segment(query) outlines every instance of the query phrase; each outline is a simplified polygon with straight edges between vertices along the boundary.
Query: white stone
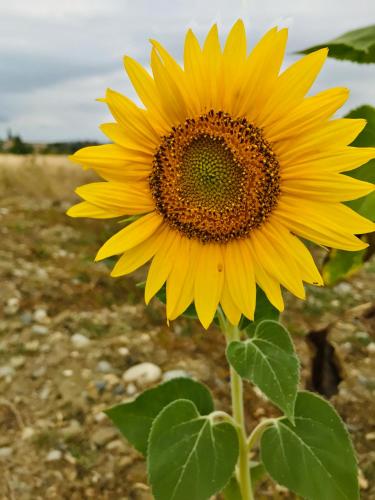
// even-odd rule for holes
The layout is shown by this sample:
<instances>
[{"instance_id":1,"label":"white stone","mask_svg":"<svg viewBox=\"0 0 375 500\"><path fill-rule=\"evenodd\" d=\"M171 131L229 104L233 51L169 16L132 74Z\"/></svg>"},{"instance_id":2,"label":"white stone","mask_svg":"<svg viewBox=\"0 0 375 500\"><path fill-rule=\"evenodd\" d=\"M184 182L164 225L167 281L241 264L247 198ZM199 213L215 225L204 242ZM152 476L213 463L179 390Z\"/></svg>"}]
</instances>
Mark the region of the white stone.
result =
<instances>
[{"instance_id":1,"label":"white stone","mask_svg":"<svg viewBox=\"0 0 375 500\"><path fill-rule=\"evenodd\" d=\"M375 342L370 342L367 346L367 348L368 352L373 353L375 353Z\"/></svg>"},{"instance_id":2,"label":"white stone","mask_svg":"<svg viewBox=\"0 0 375 500\"><path fill-rule=\"evenodd\" d=\"M118 352L120 355L125 357L129 355L130 352L128 348L126 347L120 347L119 349L118 347Z\"/></svg>"},{"instance_id":3,"label":"white stone","mask_svg":"<svg viewBox=\"0 0 375 500\"><path fill-rule=\"evenodd\" d=\"M38 323L43 323L47 322L48 318L48 316L46 310L41 308L39 308L34 311L33 316L34 321L35 321Z\"/></svg>"},{"instance_id":4,"label":"white stone","mask_svg":"<svg viewBox=\"0 0 375 500\"><path fill-rule=\"evenodd\" d=\"M110 373L113 371L113 367L112 366L108 361L104 360L100 360L97 364L96 369L97 372L104 373Z\"/></svg>"},{"instance_id":5,"label":"white stone","mask_svg":"<svg viewBox=\"0 0 375 500\"><path fill-rule=\"evenodd\" d=\"M13 451L11 447L1 447L0 450L0 459L4 458L8 458L12 455Z\"/></svg>"},{"instance_id":6,"label":"white stone","mask_svg":"<svg viewBox=\"0 0 375 500\"><path fill-rule=\"evenodd\" d=\"M57 461L61 459L62 457L62 452L59 450L52 450L47 454L46 459L47 462Z\"/></svg>"},{"instance_id":7,"label":"white stone","mask_svg":"<svg viewBox=\"0 0 375 500\"><path fill-rule=\"evenodd\" d=\"M350 293L351 293L353 288L351 284L344 282L342 282L335 286L334 289L335 292L340 295L346 295Z\"/></svg>"},{"instance_id":8,"label":"white stone","mask_svg":"<svg viewBox=\"0 0 375 500\"><path fill-rule=\"evenodd\" d=\"M89 338L82 334L78 333L77 333L73 335L72 334L71 341L75 347L79 349L81 348L85 348L89 346L91 342Z\"/></svg>"},{"instance_id":9,"label":"white stone","mask_svg":"<svg viewBox=\"0 0 375 500\"><path fill-rule=\"evenodd\" d=\"M19 309L20 303L20 301L18 297L11 297L13 298L9 298L5 305L4 310L5 314L9 315L13 315L17 313Z\"/></svg>"},{"instance_id":10,"label":"white stone","mask_svg":"<svg viewBox=\"0 0 375 500\"><path fill-rule=\"evenodd\" d=\"M191 375L185 371L181 369L173 369L175 370L170 370L165 372L163 375L162 380L164 381L168 381L177 378L182 378L180 377L187 378L191 378Z\"/></svg>"},{"instance_id":11,"label":"white stone","mask_svg":"<svg viewBox=\"0 0 375 500\"><path fill-rule=\"evenodd\" d=\"M135 383L139 386L146 386L151 384L159 380L161 376L162 372L159 366L149 362L145 362L133 366L126 371L123 375L124 382L129 383Z\"/></svg>"},{"instance_id":12,"label":"white stone","mask_svg":"<svg viewBox=\"0 0 375 500\"><path fill-rule=\"evenodd\" d=\"M25 427L22 431L22 439L28 439L34 436L35 432L33 428L31 427Z\"/></svg>"},{"instance_id":13,"label":"white stone","mask_svg":"<svg viewBox=\"0 0 375 500\"><path fill-rule=\"evenodd\" d=\"M135 384L133 383L129 383L126 388L126 394L129 396L134 396L137 392L137 388Z\"/></svg>"},{"instance_id":14,"label":"white stone","mask_svg":"<svg viewBox=\"0 0 375 500\"><path fill-rule=\"evenodd\" d=\"M31 332L38 335L45 335L48 333L48 329L46 326L37 324L32 326Z\"/></svg>"},{"instance_id":15,"label":"white stone","mask_svg":"<svg viewBox=\"0 0 375 500\"><path fill-rule=\"evenodd\" d=\"M14 368L10 366L0 366L0 378L4 378L11 377L14 375Z\"/></svg>"},{"instance_id":16,"label":"white stone","mask_svg":"<svg viewBox=\"0 0 375 500\"><path fill-rule=\"evenodd\" d=\"M25 363L26 359L24 356L20 355L21 356L15 356L11 358L10 362L12 367L16 369L22 367Z\"/></svg>"}]
</instances>

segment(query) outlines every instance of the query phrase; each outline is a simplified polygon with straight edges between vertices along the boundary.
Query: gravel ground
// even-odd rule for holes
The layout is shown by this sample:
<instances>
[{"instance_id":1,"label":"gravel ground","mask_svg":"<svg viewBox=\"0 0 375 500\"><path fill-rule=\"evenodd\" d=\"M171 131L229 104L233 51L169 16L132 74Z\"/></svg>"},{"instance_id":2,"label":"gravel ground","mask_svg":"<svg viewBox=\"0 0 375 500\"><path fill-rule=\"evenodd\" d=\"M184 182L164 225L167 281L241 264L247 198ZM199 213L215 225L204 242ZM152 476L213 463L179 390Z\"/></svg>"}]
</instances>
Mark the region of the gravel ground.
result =
<instances>
[{"instance_id":1,"label":"gravel ground","mask_svg":"<svg viewBox=\"0 0 375 500\"><path fill-rule=\"evenodd\" d=\"M91 177L60 158L20 159L0 156L0 227L2 244L0 250L0 466L0 498L21 500L56 499L153 499L147 486L144 461L118 434L103 412L105 408L132 398L145 387L182 373L199 379L212 389L219 409L229 410L228 371L224 355L224 342L215 326L205 333L195 323L183 318L167 326L163 306L156 301L146 308L136 283L145 279L143 270L125 279L110 279L108 263L92 263L97 248L116 228L116 222L72 220L63 214L71 202L73 188ZM330 289L310 289L307 302L298 302L287 295L288 308L282 319L292 332L302 362L303 386L322 392L329 397L345 420L353 437L359 460L362 499L375 499L375 310L373 299L374 262L370 262L348 282L343 282ZM249 430L262 418L278 414L259 392L247 385L245 394ZM296 498L282 488L277 488L266 479L258 485L258 499ZM141 363L138 374L128 370Z\"/></svg>"}]
</instances>

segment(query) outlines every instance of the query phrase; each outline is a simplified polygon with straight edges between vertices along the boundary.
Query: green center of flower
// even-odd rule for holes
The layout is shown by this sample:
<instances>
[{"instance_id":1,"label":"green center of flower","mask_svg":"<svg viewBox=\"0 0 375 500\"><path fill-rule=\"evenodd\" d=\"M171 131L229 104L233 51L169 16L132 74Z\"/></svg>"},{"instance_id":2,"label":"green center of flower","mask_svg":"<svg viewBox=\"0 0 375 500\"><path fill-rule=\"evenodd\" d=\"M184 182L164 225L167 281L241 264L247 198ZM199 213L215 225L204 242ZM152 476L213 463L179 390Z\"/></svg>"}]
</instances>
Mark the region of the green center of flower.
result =
<instances>
[{"instance_id":1,"label":"green center of flower","mask_svg":"<svg viewBox=\"0 0 375 500\"><path fill-rule=\"evenodd\" d=\"M238 196L241 191L241 182L243 175L243 170L240 165L236 162L232 152L228 147L222 138L213 138L208 135L201 135L191 141L191 142L185 149L180 166L181 176L180 180L181 186L181 191L184 195L185 200L192 205L214 210L231 202Z\"/></svg>"},{"instance_id":2,"label":"green center of flower","mask_svg":"<svg viewBox=\"0 0 375 500\"><path fill-rule=\"evenodd\" d=\"M203 242L225 242L235 239L247 237L252 229L259 227L267 218L277 203L280 187L279 164L270 146L263 137L261 130L251 124L245 119L232 119L227 113L210 111L209 113L193 119L188 119L184 124L173 128L171 134L162 138L162 142L154 157L153 169L149 180L157 211L162 215L166 223L190 238L195 238Z\"/></svg>"}]
</instances>

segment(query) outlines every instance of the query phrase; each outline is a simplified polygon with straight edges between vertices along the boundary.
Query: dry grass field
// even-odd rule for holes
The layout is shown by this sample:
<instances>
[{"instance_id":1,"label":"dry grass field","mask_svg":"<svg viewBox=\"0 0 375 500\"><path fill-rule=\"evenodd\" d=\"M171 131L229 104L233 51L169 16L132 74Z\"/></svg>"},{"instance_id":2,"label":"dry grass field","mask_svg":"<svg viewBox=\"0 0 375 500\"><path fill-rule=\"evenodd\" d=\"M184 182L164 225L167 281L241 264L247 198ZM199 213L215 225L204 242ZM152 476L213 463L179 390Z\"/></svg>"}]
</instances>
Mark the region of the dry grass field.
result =
<instances>
[{"instance_id":1,"label":"dry grass field","mask_svg":"<svg viewBox=\"0 0 375 500\"><path fill-rule=\"evenodd\" d=\"M103 412L105 408L133 397L145 387L141 380L127 381L122 377L130 367L142 362L151 362L161 369L157 378L166 380L181 371L204 382L213 390L218 407L226 410L229 405L228 373L220 334L214 326L205 333L191 321L181 318L168 327L164 318L163 306L156 301L146 308L136 283L143 280L144 272L116 280L109 277L110 261L94 264L93 259L99 246L119 226L117 221L71 220L64 213L75 198L74 187L95 178L92 173L83 171L63 157L14 157L0 156L0 423L0 499L19 500L88 500L151 500L143 458L120 437ZM288 308L282 319L293 334L302 363L303 385L326 394L344 418L353 437L359 460L362 499L375 499L375 306L372 302L375 266L373 261L349 281L341 283L330 289L310 289L306 303L286 297ZM246 386L246 403L249 429L262 418L276 414L276 410L259 393ZM258 484L258 499L291 499L295 497L264 478Z\"/></svg>"}]
</instances>

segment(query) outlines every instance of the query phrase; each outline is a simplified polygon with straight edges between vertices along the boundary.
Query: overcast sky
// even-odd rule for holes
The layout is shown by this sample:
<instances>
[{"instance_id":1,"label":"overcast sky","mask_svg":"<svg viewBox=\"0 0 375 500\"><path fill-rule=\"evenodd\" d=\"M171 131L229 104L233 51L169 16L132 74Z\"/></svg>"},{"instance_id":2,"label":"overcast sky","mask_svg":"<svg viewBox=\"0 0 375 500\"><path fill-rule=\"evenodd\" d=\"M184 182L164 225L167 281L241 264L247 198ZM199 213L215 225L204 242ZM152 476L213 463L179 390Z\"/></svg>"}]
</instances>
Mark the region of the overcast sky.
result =
<instances>
[{"instance_id":1,"label":"overcast sky","mask_svg":"<svg viewBox=\"0 0 375 500\"><path fill-rule=\"evenodd\" d=\"M225 35L235 20L240 17L244 20L252 43L273 25L290 27L287 64L295 60L294 51L332 39L346 31L375 23L375 0L55 0L0 0L0 139L9 127L28 141L56 141L80 139L104 140L97 125L111 120L104 105L94 100L102 96L108 86L133 97L133 93L122 66L122 55L127 54L148 66L149 56L149 37L157 38L181 61L184 32L191 26L201 39L214 21L218 22L221 36ZM364 103L375 104L375 65L361 65L329 60L312 90L317 91L330 86L348 86L351 90L351 97L345 111Z\"/></svg>"}]
</instances>

